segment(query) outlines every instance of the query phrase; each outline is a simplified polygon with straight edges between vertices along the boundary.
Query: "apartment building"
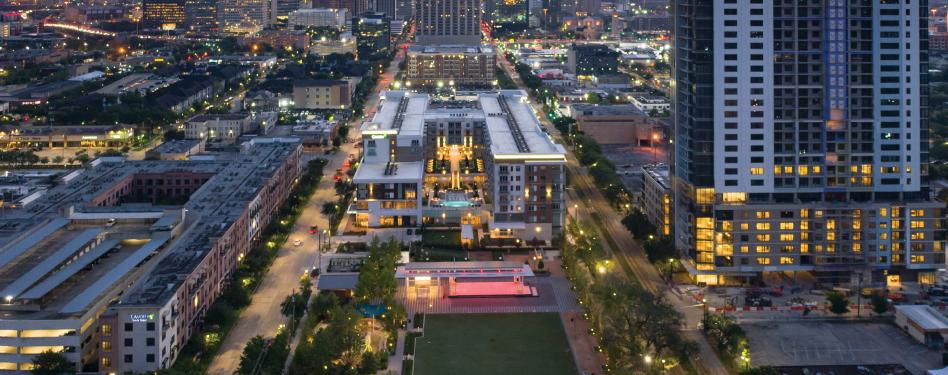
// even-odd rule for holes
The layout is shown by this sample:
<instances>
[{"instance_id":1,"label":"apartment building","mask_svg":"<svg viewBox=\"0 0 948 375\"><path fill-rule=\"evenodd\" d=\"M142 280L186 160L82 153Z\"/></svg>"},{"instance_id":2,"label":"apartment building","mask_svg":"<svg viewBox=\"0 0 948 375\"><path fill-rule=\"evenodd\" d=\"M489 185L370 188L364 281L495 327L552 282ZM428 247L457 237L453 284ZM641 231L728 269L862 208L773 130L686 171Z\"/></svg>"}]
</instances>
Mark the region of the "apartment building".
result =
<instances>
[{"instance_id":1,"label":"apartment building","mask_svg":"<svg viewBox=\"0 0 948 375\"><path fill-rule=\"evenodd\" d=\"M407 52L407 69L406 80L414 87L436 87L459 86L489 88L496 83L496 54L491 46L432 46L412 45Z\"/></svg>"},{"instance_id":2,"label":"apartment building","mask_svg":"<svg viewBox=\"0 0 948 375\"><path fill-rule=\"evenodd\" d=\"M339 80L299 80L294 81L293 90L294 107L302 109L344 109L351 105L352 93L352 89L347 81Z\"/></svg>"},{"instance_id":3,"label":"apartment building","mask_svg":"<svg viewBox=\"0 0 948 375\"><path fill-rule=\"evenodd\" d=\"M639 200L639 206L659 234L665 236L671 236L672 220L672 196L670 174L669 166L662 164L655 164L642 167L642 188Z\"/></svg>"},{"instance_id":4,"label":"apartment building","mask_svg":"<svg viewBox=\"0 0 948 375\"><path fill-rule=\"evenodd\" d=\"M944 203L931 200L927 174L928 152L927 83L928 67L927 4L893 0L875 1L716 0L712 1L676 0L674 6L676 20L675 45L676 112L674 186L676 206L674 238L687 257L686 268L701 282L712 284L753 280L767 272L804 271L827 283L898 283L904 281L934 282L934 270L944 267Z\"/></svg>"},{"instance_id":5,"label":"apartment building","mask_svg":"<svg viewBox=\"0 0 948 375\"><path fill-rule=\"evenodd\" d=\"M418 24L416 34L416 42L424 45L480 45L481 39L480 21L481 5L480 0L420 0L415 7L415 19Z\"/></svg>"},{"instance_id":6,"label":"apartment building","mask_svg":"<svg viewBox=\"0 0 948 375\"><path fill-rule=\"evenodd\" d=\"M223 281L235 268L287 194L299 172L300 145L294 140L254 139L229 161L127 161L120 157L99 158L21 209L6 209L0 216L0 289L5 297L0 305L5 317L0 323L0 371L29 371L35 356L49 350L63 354L80 372L92 369L101 373L150 372L169 367L205 312L219 293ZM176 296L187 303L169 305L156 290Z\"/></svg>"},{"instance_id":7,"label":"apartment building","mask_svg":"<svg viewBox=\"0 0 948 375\"><path fill-rule=\"evenodd\" d=\"M303 29L310 27L331 27L341 31L345 31L350 19L347 9L317 8L311 9L300 9L289 13L288 20L288 26L290 30Z\"/></svg>"},{"instance_id":8,"label":"apartment building","mask_svg":"<svg viewBox=\"0 0 948 375\"><path fill-rule=\"evenodd\" d=\"M384 233L393 229L408 234L422 225L431 226L461 227L462 239L470 241L532 241L538 244L547 243L562 229L565 217L565 184L564 175L565 151L542 130L522 91L505 90L496 92L479 92L456 96L448 100L436 100L428 95L399 91L386 91L373 119L361 126L365 153L353 180L357 187L356 199L350 212L357 229Z\"/></svg>"},{"instance_id":9,"label":"apartment building","mask_svg":"<svg viewBox=\"0 0 948 375\"><path fill-rule=\"evenodd\" d=\"M264 133L276 123L276 116L274 112L262 112L260 113L203 114L195 116L187 120L185 124L185 135L187 139L210 140L218 140L230 143L234 142L242 135L260 131Z\"/></svg>"}]
</instances>

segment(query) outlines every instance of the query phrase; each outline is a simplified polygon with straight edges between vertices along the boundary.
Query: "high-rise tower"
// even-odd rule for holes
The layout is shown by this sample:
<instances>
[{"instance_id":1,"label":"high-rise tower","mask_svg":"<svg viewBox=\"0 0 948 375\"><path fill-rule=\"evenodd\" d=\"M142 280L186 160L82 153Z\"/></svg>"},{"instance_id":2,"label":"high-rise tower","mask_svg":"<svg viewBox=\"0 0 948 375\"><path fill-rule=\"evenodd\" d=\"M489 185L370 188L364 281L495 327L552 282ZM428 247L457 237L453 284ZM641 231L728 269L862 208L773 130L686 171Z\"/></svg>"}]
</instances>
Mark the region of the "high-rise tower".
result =
<instances>
[{"instance_id":1,"label":"high-rise tower","mask_svg":"<svg viewBox=\"0 0 948 375\"><path fill-rule=\"evenodd\" d=\"M415 10L417 24L416 39L419 44L439 44L443 45L452 44L479 45L481 40L480 21L480 0L418 0L418 4Z\"/></svg>"},{"instance_id":2,"label":"high-rise tower","mask_svg":"<svg viewBox=\"0 0 948 375\"><path fill-rule=\"evenodd\" d=\"M944 230L940 224L944 203L932 201L928 187L927 48L927 2L855 0L675 0L675 153L676 243L692 259L688 267L700 282L719 283L730 277L745 279L776 271L809 271L820 280L849 282L859 275L865 281L931 281L935 269L944 267Z\"/></svg>"}]
</instances>

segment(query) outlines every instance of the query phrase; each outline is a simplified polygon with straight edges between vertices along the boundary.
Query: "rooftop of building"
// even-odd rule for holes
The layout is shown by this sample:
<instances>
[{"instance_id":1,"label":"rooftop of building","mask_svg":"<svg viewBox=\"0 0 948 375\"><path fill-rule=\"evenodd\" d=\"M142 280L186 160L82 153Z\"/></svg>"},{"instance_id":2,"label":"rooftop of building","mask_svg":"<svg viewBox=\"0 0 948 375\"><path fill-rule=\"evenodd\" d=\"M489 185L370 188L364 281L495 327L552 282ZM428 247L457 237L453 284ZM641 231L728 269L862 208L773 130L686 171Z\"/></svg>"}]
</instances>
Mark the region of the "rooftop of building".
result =
<instances>
[{"instance_id":1,"label":"rooftop of building","mask_svg":"<svg viewBox=\"0 0 948 375\"><path fill-rule=\"evenodd\" d=\"M661 96L651 95L641 95L643 96L638 96L634 97L634 100L641 102L663 103L667 103L670 101L666 98Z\"/></svg>"},{"instance_id":2,"label":"rooftop of building","mask_svg":"<svg viewBox=\"0 0 948 375\"><path fill-rule=\"evenodd\" d=\"M392 163L380 162L374 163L364 162L360 164L353 178L353 183L405 183L420 182L424 174L424 162L398 162Z\"/></svg>"},{"instance_id":3,"label":"rooftop of building","mask_svg":"<svg viewBox=\"0 0 948 375\"><path fill-rule=\"evenodd\" d=\"M172 295L204 258L212 248L214 239L218 238L230 228L248 206L272 175L299 146L298 139L289 139L255 143L248 149L241 153L222 170L193 194L185 205L188 214L196 216L196 220L167 251L168 255L163 258L149 274L122 298L122 304L148 305L161 304Z\"/></svg>"},{"instance_id":4,"label":"rooftop of building","mask_svg":"<svg viewBox=\"0 0 948 375\"><path fill-rule=\"evenodd\" d=\"M7 319L64 319L80 317L94 305L107 303L99 298L115 291L138 265L170 239L168 232L151 231L151 221L133 220L123 221L111 226L102 225L105 220L72 220L68 218L54 218L33 227L5 245L0 253L0 293L7 304L0 304L0 317Z\"/></svg>"},{"instance_id":5,"label":"rooftop of building","mask_svg":"<svg viewBox=\"0 0 948 375\"><path fill-rule=\"evenodd\" d=\"M643 172L646 174L657 183L664 189L670 189L670 170L667 164L653 164L651 165L647 165L642 167Z\"/></svg>"},{"instance_id":6,"label":"rooftop of building","mask_svg":"<svg viewBox=\"0 0 948 375\"><path fill-rule=\"evenodd\" d=\"M123 303L146 304L160 304L181 284L212 248L214 239L220 237L240 216L287 158L299 148L298 139L290 138L251 142L231 161L126 161L121 158L103 158L96 161L79 176L57 186L27 208L7 211L0 217L0 242L4 247L0 254L0 291L24 299L51 298L42 293L46 286L33 293L26 287L39 288L54 276L38 279L74 267L68 264L56 271L57 267L70 258L74 264L87 255L71 258L75 247L100 239L108 248L93 247L88 253L102 251L94 260L105 254L100 267L75 272L85 278L83 283L70 282L61 292L63 299L59 304L47 302L42 310L49 314L81 313L110 287L126 285L132 281L119 282L131 269L136 267L166 242L171 241L154 268L123 296ZM162 211L169 207L146 204L125 204L109 207L98 207L90 204L90 200L113 187L119 181L140 173L157 174L167 172L204 173L213 175L180 207L187 215L185 231L174 239L161 233ZM156 221L147 221L143 224L118 224L111 227L78 225L63 217L62 212L71 213L69 217L101 220L145 216ZM17 283L25 270L30 270L26 275L36 275L37 280L25 279ZM49 294L60 289L57 283ZM157 211L158 215L147 213Z\"/></svg>"},{"instance_id":7,"label":"rooftop of building","mask_svg":"<svg viewBox=\"0 0 948 375\"><path fill-rule=\"evenodd\" d=\"M318 79L310 79L306 80L296 80L292 83L294 87L328 87L340 85L346 85L349 83L344 80Z\"/></svg>"},{"instance_id":8,"label":"rooftop of building","mask_svg":"<svg viewBox=\"0 0 948 375\"><path fill-rule=\"evenodd\" d=\"M595 116L647 116L647 114L633 105L629 104L597 105L599 104L571 104L572 112L578 115Z\"/></svg>"},{"instance_id":9,"label":"rooftop of building","mask_svg":"<svg viewBox=\"0 0 948 375\"><path fill-rule=\"evenodd\" d=\"M240 120L244 120L252 116L252 114L248 112L238 113L214 114L203 114L194 116L188 119L187 122L198 122L217 121L222 120L227 121Z\"/></svg>"},{"instance_id":10,"label":"rooftop of building","mask_svg":"<svg viewBox=\"0 0 948 375\"><path fill-rule=\"evenodd\" d=\"M200 144L202 140L192 139L182 139L180 140L168 140L151 150L153 152L162 154L169 153L167 154L184 153L189 151Z\"/></svg>"},{"instance_id":11,"label":"rooftop of building","mask_svg":"<svg viewBox=\"0 0 948 375\"><path fill-rule=\"evenodd\" d=\"M519 90L503 90L491 92L474 92L464 96L468 100L432 101L430 95L400 91L388 91L383 94L380 106L372 120L363 124L361 130L364 135L383 134L396 134L400 137L408 136L419 137L423 135L425 123L452 119L483 120L490 137L492 155L499 156L522 157L526 155L551 155L560 160L565 154L565 149L552 141L549 135L544 131L528 102L528 98L524 92Z\"/></svg>"},{"instance_id":12,"label":"rooftop of building","mask_svg":"<svg viewBox=\"0 0 948 375\"><path fill-rule=\"evenodd\" d=\"M466 53L470 54L479 53L493 53L495 52L492 46L486 45L426 45L412 44L407 51L410 53L441 54L449 53L454 54Z\"/></svg>"}]
</instances>

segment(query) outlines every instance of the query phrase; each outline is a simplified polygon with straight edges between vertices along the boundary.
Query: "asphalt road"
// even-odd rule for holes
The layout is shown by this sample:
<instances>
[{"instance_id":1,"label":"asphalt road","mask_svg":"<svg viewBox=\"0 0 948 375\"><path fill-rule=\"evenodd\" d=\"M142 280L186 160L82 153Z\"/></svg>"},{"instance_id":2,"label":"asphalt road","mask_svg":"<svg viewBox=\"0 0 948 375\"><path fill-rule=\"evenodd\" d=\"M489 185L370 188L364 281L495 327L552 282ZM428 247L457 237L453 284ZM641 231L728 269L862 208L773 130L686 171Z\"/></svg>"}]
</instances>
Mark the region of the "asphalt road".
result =
<instances>
[{"instance_id":1,"label":"asphalt road","mask_svg":"<svg viewBox=\"0 0 948 375\"><path fill-rule=\"evenodd\" d=\"M595 186L586 169L580 165L571 150L567 148L567 169L570 175L568 197L573 213L581 220L592 223L603 235L603 247L612 254L626 276L637 280L646 288L655 293L662 294L684 315L686 327L683 331L686 337L698 345L700 358L693 358L693 363L698 370L705 374L724 375L729 373L696 327L704 314L700 307L691 305L672 294L656 269L648 262L644 250L634 240L632 235L621 223L622 217L606 200ZM536 103L532 103L541 123L558 142L563 143L557 131L543 114L541 109L536 107ZM526 90L512 66L503 58L499 58L501 65L520 87Z\"/></svg>"},{"instance_id":2,"label":"asphalt road","mask_svg":"<svg viewBox=\"0 0 948 375\"><path fill-rule=\"evenodd\" d=\"M209 375L231 375L237 369L244 346L253 336L260 335L266 337L275 336L281 324L285 324L286 320L280 312L280 303L298 287L299 277L316 263L317 255L317 237L308 233L310 225L317 225L321 228L328 228L328 220L320 212L323 203L337 200L331 176L333 170L340 167L350 153L357 153L352 142L343 144L338 152L330 156L319 155L320 158L328 158L329 163L325 168L324 177L298 220L294 225L292 233L287 242L279 249L277 257L253 296L251 304L243 311L235 325L224 340L218 353L208 370ZM380 91L385 89L392 81L397 72L403 53L399 52L387 71L380 78L378 87L373 92L366 104L366 118L371 117L378 103ZM348 138L361 139L359 129L362 119L353 119L350 123L351 129ZM302 240L302 245L298 247L293 244L296 239Z\"/></svg>"}]
</instances>

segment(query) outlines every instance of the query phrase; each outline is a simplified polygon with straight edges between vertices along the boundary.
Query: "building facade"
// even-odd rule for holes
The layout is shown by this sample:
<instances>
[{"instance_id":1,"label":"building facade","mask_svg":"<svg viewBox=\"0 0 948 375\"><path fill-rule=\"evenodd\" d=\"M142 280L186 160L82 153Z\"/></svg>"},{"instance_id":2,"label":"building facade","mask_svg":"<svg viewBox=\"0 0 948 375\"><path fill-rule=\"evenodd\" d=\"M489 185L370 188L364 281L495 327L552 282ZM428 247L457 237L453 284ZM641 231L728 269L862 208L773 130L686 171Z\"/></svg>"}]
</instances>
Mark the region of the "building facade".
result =
<instances>
[{"instance_id":1,"label":"building facade","mask_svg":"<svg viewBox=\"0 0 948 375\"><path fill-rule=\"evenodd\" d=\"M658 234L664 236L670 236L672 225L672 194L670 180L670 171L668 166L656 164L642 167L642 190L639 199L641 209L652 225L654 225Z\"/></svg>"},{"instance_id":2,"label":"building facade","mask_svg":"<svg viewBox=\"0 0 948 375\"><path fill-rule=\"evenodd\" d=\"M310 27L331 27L341 31L345 30L350 20L348 11L344 9L317 8L311 9L301 9L291 12L288 16L288 27L291 29L304 29Z\"/></svg>"},{"instance_id":3,"label":"building facade","mask_svg":"<svg viewBox=\"0 0 948 375\"><path fill-rule=\"evenodd\" d=\"M376 60L381 59L391 53L391 40L390 19L383 14L379 13L367 13L352 20L353 35L356 39L357 58L361 60Z\"/></svg>"},{"instance_id":4,"label":"building facade","mask_svg":"<svg viewBox=\"0 0 948 375\"><path fill-rule=\"evenodd\" d=\"M496 54L491 46L428 46L412 45L407 52L407 70L406 79L415 87L423 86L432 87L460 86L484 88L489 88L495 83L496 77L495 67L496 63Z\"/></svg>"},{"instance_id":5,"label":"building facade","mask_svg":"<svg viewBox=\"0 0 948 375\"><path fill-rule=\"evenodd\" d=\"M480 15L481 5L479 0L419 0L415 12L415 19L417 23L416 34L417 43L427 45L446 44L481 45Z\"/></svg>"},{"instance_id":6,"label":"building facade","mask_svg":"<svg viewBox=\"0 0 948 375\"><path fill-rule=\"evenodd\" d=\"M142 17L141 22L143 27L157 29L172 29L184 27L185 15L185 0L146 0L142 2Z\"/></svg>"},{"instance_id":7,"label":"building facade","mask_svg":"<svg viewBox=\"0 0 948 375\"><path fill-rule=\"evenodd\" d=\"M675 42L676 113L674 185L676 208L674 235L679 248L688 255L687 269L700 281L711 284L753 279L765 272L806 271L825 282L933 282L935 269L944 267L944 230L940 225L944 204L930 199L927 171L928 158L927 79L928 70L927 5L888 1L835 1L802 3L785 0L677 0L674 5L676 21Z\"/></svg>"},{"instance_id":8,"label":"building facade","mask_svg":"<svg viewBox=\"0 0 948 375\"><path fill-rule=\"evenodd\" d=\"M351 105L352 89L347 81L337 80L303 80L294 82L293 93L294 107L302 109L342 109L347 108Z\"/></svg>"},{"instance_id":9,"label":"building facade","mask_svg":"<svg viewBox=\"0 0 948 375\"><path fill-rule=\"evenodd\" d=\"M596 44L577 44L573 43L567 53L567 68L576 75L589 76L593 76L603 74L614 74L619 72L618 68L620 53L604 45Z\"/></svg>"}]
</instances>

